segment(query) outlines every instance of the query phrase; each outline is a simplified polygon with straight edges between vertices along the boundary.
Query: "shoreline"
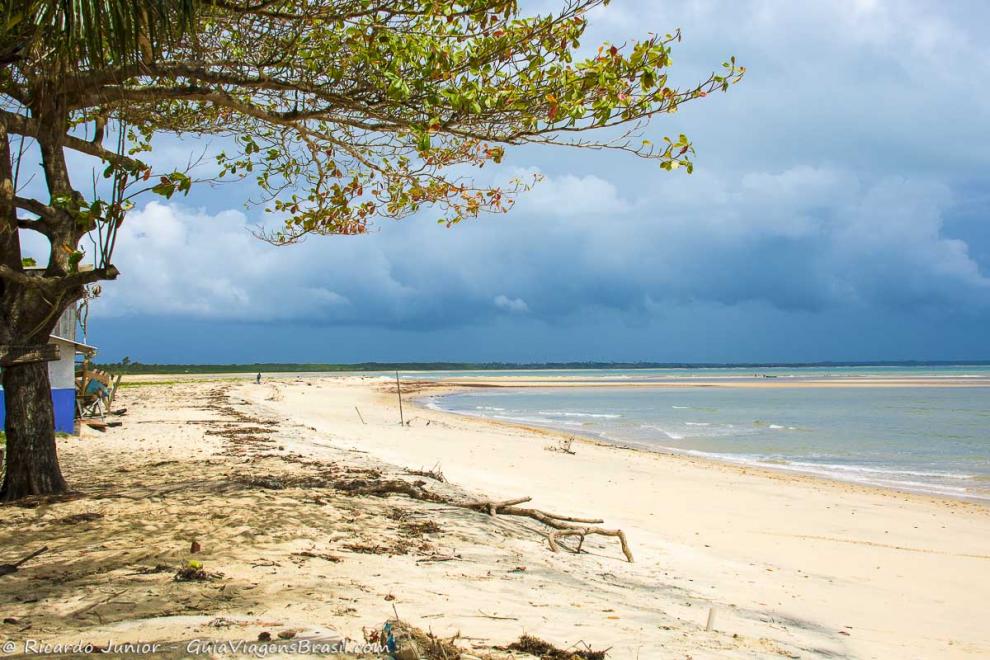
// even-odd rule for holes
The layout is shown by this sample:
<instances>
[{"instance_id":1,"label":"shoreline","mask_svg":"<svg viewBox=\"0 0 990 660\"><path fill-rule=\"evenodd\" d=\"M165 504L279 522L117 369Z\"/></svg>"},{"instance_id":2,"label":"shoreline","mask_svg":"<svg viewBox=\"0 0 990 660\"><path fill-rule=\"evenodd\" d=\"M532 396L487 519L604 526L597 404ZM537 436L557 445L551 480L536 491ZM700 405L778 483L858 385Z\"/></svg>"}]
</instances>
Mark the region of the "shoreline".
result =
<instances>
[{"instance_id":1,"label":"shoreline","mask_svg":"<svg viewBox=\"0 0 990 660\"><path fill-rule=\"evenodd\" d=\"M734 388L751 389L860 388L908 388L912 387L941 388L990 388L990 379L980 376L899 376L891 378L872 375L803 376L765 379L741 375L676 377L652 381L594 380L569 377L491 376L416 379L412 376L431 372L400 372L403 392L417 408L541 434L555 434L562 439L574 437L586 443L673 458L705 461L750 473L760 473L771 478L777 475L859 487L864 490L967 503L982 507L990 507L990 496L971 496L889 485L843 477L825 472L765 464L712 455L705 452L662 446L656 448L548 426L541 426L471 414L430 408L421 401L426 398L489 389L622 389ZM234 383L253 380L255 374L232 372L220 374L150 374L131 376L124 381L126 387L163 383L174 384L214 381ZM370 382L379 382L386 388L394 382L390 375L374 372L285 372L264 374L262 383L291 379L295 381L354 378Z\"/></svg>"},{"instance_id":2,"label":"shoreline","mask_svg":"<svg viewBox=\"0 0 990 660\"><path fill-rule=\"evenodd\" d=\"M890 494L911 496L934 502L945 500L969 504L990 510L990 497L956 495L920 489L902 488L852 479L845 479L831 474L725 458L696 450L684 450L658 445L657 448L614 440L578 431L567 430L551 426L540 426L504 419L497 419L483 415L449 410L438 407L432 407L424 401L431 397L440 397L474 391L478 389L495 389L515 386L505 385L468 385L461 383L446 383L436 386L437 381L427 381L429 393L415 392L409 401L419 409L493 425L556 437L562 440L571 438L586 444L689 461L695 460L736 469L745 474L755 474L768 478L783 476L790 478L805 478L814 482L860 487L865 491L880 495Z\"/></svg>"}]
</instances>

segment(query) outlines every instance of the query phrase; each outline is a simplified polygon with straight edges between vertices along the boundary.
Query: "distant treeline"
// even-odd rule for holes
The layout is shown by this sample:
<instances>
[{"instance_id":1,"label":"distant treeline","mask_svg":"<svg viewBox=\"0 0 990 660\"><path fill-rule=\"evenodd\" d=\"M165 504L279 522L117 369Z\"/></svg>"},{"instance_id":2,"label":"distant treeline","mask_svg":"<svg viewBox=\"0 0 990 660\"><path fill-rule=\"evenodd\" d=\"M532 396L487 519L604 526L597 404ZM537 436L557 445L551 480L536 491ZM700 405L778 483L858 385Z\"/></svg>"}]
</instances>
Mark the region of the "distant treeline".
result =
<instances>
[{"instance_id":1,"label":"distant treeline","mask_svg":"<svg viewBox=\"0 0 990 660\"><path fill-rule=\"evenodd\" d=\"M121 362L93 365L113 373L134 374L233 373L313 372L444 371L462 370L473 371L499 370L594 369L628 370L633 369L689 369L734 368L756 369L817 367L822 368L857 367L966 366L990 366L990 361L908 361L886 362L820 362L798 363L671 363L649 362L562 362L528 363L492 362L480 363L458 362L368 362L348 364L308 363L199 364L145 364L124 358Z\"/></svg>"}]
</instances>

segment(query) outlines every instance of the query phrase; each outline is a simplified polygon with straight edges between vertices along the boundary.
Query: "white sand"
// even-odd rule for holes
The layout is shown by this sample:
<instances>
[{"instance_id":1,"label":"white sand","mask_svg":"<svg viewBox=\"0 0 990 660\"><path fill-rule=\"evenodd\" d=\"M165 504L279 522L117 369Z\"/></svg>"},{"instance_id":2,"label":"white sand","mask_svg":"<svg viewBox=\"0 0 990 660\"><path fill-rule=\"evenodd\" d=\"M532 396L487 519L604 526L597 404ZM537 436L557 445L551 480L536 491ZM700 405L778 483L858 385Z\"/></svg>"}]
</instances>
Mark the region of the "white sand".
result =
<instances>
[{"instance_id":1,"label":"white sand","mask_svg":"<svg viewBox=\"0 0 990 660\"><path fill-rule=\"evenodd\" d=\"M257 385L239 380L170 383L123 389L124 426L59 441L64 470L82 497L37 506L0 508L0 564L47 544L51 550L0 581L0 614L18 622L0 625L0 640L125 641L256 638L260 631L331 631L355 640L393 615L442 635L462 634L461 643L480 657L528 632L565 648L585 642L596 648L611 647L610 658L821 657L905 658L988 657L990 632L985 620L990 588L990 507L581 442L573 456L544 450L560 436L407 406L408 427L400 427L392 385L371 377L289 377ZM582 554L551 553L536 524L397 497L350 497L334 488L299 485L276 490L244 486L247 477L350 479L373 467L399 478L403 468L430 468L439 463L452 485L493 498L533 495L533 506L563 514L599 517L626 532L637 562L626 563L614 538L589 539ZM196 539L203 547L195 557L224 578L204 583L176 583L171 576ZM408 525L437 522L439 532L410 533ZM711 607L716 608L715 631L703 630ZM453 487L429 482L425 487L439 491Z\"/></svg>"},{"instance_id":2,"label":"white sand","mask_svg":"<svg viewBox=\"0 0 990 660\"><path fill-rule=\"evenodd\" d=\"M631 451L588 443L578 444L574 457L544 450L555 435L417 408L405 411L411 427L399 427L395 393L373 391L369 379L347 378L278 385L282 398L276 409L332 435L335 442L362 448L386 461L407 466L430 467L439 462L449 480L497 497L532 495L536 506L567 513L599 516L628 533L636 558L634 571L620 562L617 546L601 544L598 570L614 570L640 586L643 610L658 609L703 625L709 602L717 608L717 629L758 637L810 639L831 651L865 657L940 657L990 654L990 628L984 615L990 595L990 508L980 505L713 463L704 460ZM612 632L641 635L650 633L616 624ZM358 406L368 424L362 425L353 406Z\"/></svg>"}]
</instances>

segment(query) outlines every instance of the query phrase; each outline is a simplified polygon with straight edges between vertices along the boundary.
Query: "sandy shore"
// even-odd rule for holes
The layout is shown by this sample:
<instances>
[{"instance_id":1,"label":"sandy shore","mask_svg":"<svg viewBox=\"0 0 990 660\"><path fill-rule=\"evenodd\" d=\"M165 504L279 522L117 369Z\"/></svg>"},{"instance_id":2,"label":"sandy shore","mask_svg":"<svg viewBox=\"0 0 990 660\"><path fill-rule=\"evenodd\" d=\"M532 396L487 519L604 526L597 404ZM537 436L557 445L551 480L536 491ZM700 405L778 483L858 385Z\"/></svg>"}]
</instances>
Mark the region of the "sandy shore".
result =
<instances>
[{"instance_id":1,"label":"sandy shore","mask_svg":"<svg viewBox=\"0 0 990 660\"><path fill-rule=\"evenodd\" d=\"M862 657L927 657L990 653L990 635L979 615L990 593L990 509L981 505L726 465L690 458L631 451L584 442L573 456L546 451L557 435L417 408L409 428L397 428L398 407L390 384L381 393L359 385L323 379L281 386L280 408L322 431L330 432L394 464L430 467L439 462L450 480L499 497L530 495L544 508L597 516L628 532L638 559L634 571L643 593L640 607L660 610L686 621L703 624L708 605L718 606L718 629L753 636L800 640L803 647ZM604 567L617 558L616 547L602 547ZM353 406L358 405L368 425L361 425Z\"/></svg>"},{"instance_id":2,"label":"sandy shore","mask_svg":"<svg viewBox=\"0 0 990 660\"><path fill-rule=\"evenodd\" d=\"M0 625L0 640L126 640L255 639L262 632L361 639L395 614L438 635L462 634L459 643L477 657L526 657L499 648L529 632L563 647L611 648L611 658L724 657L976 657L990 655L990 637L983 614L990 591L990 507L581 442L573 456L545 450L559 440L555 433L516 428L410 406L400 427L394 390L377 378L290 376L256 385L238 380L151 384L123 389L124 426L59 442L65 470L79 494L69 500L0 509L0 563L47 544L51 550L0 581L0 614L14 622ZM439 464L450 483L427 482L430 491L464 498L533 496L533 506L563 514L599 517L627 533L636 563L626 562L614 538L589 538L581 554L550 552L538 524L399 497L350 496L347 484L414 478L403 472ZM175 582L175 568L191 557L203 562L206 572L224 574L204 582ZM704 631L710 609L715 608L714 631Z\"/></svg>"}]
</instances>

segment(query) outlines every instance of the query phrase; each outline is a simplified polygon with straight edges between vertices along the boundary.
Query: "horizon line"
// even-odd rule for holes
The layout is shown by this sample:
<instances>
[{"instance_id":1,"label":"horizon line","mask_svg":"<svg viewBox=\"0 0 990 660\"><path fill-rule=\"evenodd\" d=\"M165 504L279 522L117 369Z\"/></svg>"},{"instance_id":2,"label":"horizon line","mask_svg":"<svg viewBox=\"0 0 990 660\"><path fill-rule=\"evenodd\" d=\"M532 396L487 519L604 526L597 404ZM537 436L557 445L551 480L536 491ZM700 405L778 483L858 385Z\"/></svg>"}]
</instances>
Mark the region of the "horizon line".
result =
<instances>
[{"instance_id":1,"label":"horizon line","mask_svg":"<svg viewBox=\"0 0 990 660\"><path fill-rule=\"evenodd\" d=\"M718 368L799 368L834 367L990 366L990 360L930 360L818 361L712 362L601 361L557 361L535 362L490 361L482 362L458 361L403 361L323 362L239 362L217 363L148 363L120 360L122 361L94 363L94 366L113 367L126 369L161 369L166 368L181 369L236 369L292 371L369 371L396 370L431 371L460 370L548 370L577 369L592 370L615 369L695 369Z\"/></svg>"}]
</instances>

